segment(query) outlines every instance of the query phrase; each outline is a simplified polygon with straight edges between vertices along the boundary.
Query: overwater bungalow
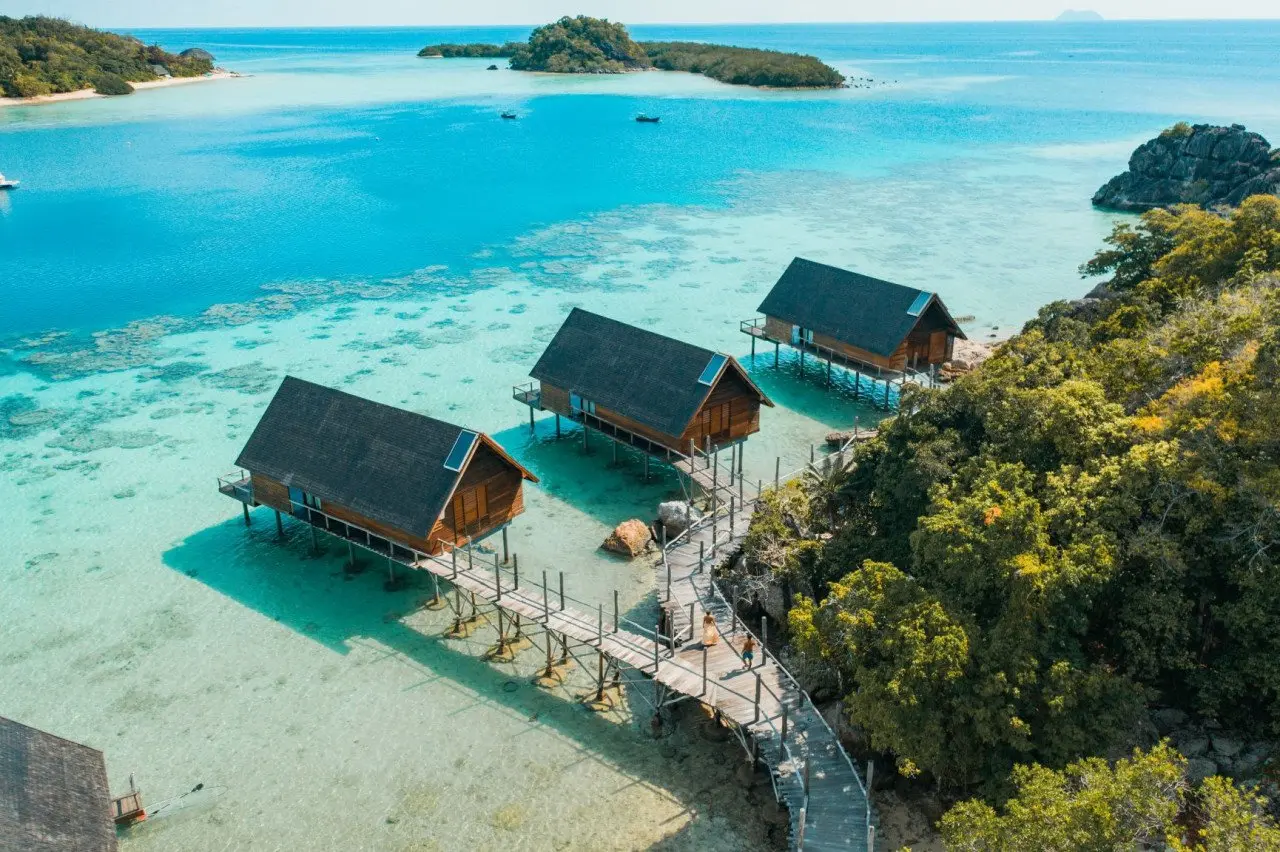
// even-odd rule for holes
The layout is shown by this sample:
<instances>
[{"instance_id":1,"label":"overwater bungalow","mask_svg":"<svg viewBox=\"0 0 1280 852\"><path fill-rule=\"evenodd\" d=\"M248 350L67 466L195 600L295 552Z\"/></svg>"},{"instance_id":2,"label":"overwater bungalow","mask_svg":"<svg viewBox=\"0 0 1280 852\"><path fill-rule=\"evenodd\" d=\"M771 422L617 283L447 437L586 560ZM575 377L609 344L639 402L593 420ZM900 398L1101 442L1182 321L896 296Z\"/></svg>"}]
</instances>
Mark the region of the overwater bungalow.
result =
<instances>
[{"instance_id":1,"label":"overwater bungalow","mask_svg":"<svg viewBox=\"0 0 1280 852\"><path fill-rule=\"evenodd\" d=\"M100 751L0 716L0 849L27 852L116 852L117 842L104 758Z\"/></svg>"},{"instance_id":2,"label":"overwater bungalow","mask_svg":"<svg viewBox=\"0 0 1280 852\"><path fill-rule=\"evenodd\" d=\"M786 344L799 351L802 365L806 352L826 361L829 380L832 362L853 371L860 387L864 378L871 378L873 399L879 401L877 385L883 383L886 408L890 387L911 381L932 385L932 368L951 359L955 340L966 337L937 294L796 257L758 308L763 316L741 322L741 330L752 338L753 359L756 339L775 344L775 365L781 345Z\"/></svg>"},{"instance_id":3,"label":"overwater bungalow","mask_svg":"<svg viewBox=\"0 0 1280 852\"><path fill-rule=\"evenodd\" d=\"M293 377L285 378L237 460L240 474L219 478L219 491L242 502L247 525L250 507L262 505L274 508L278 530L284 512L317 528L407 565L421 555L433 555L477 541L504 529L523 509L523 482L538 480L488 435Z\"/></svg>"},{"instance_id":4,"label":"overwater bungalow","mask_svg":"<svg viewBox=\"0 0 1280 852\"><path fill-rule=\"evenodd\" d=\"M514 398L530 407L531 428L534 410L554 412L558 431L562 416L585 426L584 441L592 429L642 450L648 456L675 461L740 445L758 430L761 405L774 406L735 358L577 308L573 309L529 375L537 382L515 387Z\"/></svg>"}]
</instances>

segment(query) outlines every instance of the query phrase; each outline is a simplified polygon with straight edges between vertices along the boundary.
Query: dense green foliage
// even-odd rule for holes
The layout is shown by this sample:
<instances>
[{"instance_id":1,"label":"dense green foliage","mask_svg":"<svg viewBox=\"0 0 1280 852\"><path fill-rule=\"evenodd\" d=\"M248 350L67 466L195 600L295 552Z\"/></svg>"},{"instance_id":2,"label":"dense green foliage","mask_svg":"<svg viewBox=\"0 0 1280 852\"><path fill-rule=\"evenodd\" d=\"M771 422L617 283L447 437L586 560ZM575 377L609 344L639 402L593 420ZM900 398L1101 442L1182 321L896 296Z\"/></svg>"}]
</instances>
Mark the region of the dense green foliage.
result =
<instances>
[{"instance_id":1,"label":"dense green foliage","mask_svg":"<svg viewBox=\"0 0 1280 852\"><path fill-rule=\"evenodd\" d=\"M462 57L483 58L510 58L522 45L518 42L508 42L503 45L480 43L457 44L445 43L425 46L419 51L418 56L427 57L458 58Z\"/></svg>"},{"instance_id":2,"label":"dense green foliage","mask_svg":"<svg viewBox=\"0 0 1280 852\"><path fill-rule=\"evenodd\" d=\"M526 44L520 46L512 57L509 65L516 70L562 73L617 73L647 67L649 62L644 50L631 39L624 25L586 16L564 17L556 22L539 27L532 32Z\"/></svg>"},{"instance_id":3,"label":"dense green foliage","mask_svg":"<svg viewBox=\"0 0 1280 852\"><path fill-rule=\"evenodd\" d=\"M94 90L99 94L111 96L118 96L131 94L134 90L131 84L118 75L110 73L103 73L94 81Z\"/></svg>"},{"instance_id":4,"label":"dense green foliage","mask_svg":"<svg viewBox=\"0 0 1280 852\"><path fill-rule=\"evenodd\" d=\"M488 44L440 44L423 47L419 57L510 57L510 66L516 70L564 73L619 73L651 67L702 74L725 83L786 88L832 88L844 85L844 76L815 57L775 51L684 42L633 42L624 25L581 15L574 18L567 17L534 30L526 43Z\"/></svg>"},{"instance_id":5,"label":"dense green foliage","mask_svg":"<svg viewBox=\"0 0 1280 852\"><path fill-rule=\"evenodd\" d=\"M845 83L843 75L813 56L775 51L688 42L642 42L642 46L654 66L661 69L698 73L729 84L786 88L837 88Z\"/></svg>"},{"instance_id":6,"label":"dense green foliage","mask_svg":"<svg viewBox=\"0 0 1280 852\"><path fill-rule=\"evenodd\" d=\"M0 94L9 97L29 97L94 88L112 94L127 94L119 84L126 81L138 82L158 79L152 66L161 65L174 77L197 76L213 70L212 60L199 56L182 56L171 54L156 46L148 46L136 39L96 30L48 17L13 18L0 16Z\"/></svg>"},{"instance_id":7,"label":"dense green foliage","mask_svg":"<svg viewBox=\"0 0 1280 852\"><path fill-rule=\"evenodd\" d=\"M1035 762L1054 767L1134 743L1133 728L1148 702L1161 702L1257 736L1280 734L1280 463L1280 198L1259 195L1225 219L1192 207L1147 212L1136 226L1119 225L1085 272L1111 274L1108 298L1051 305L986 363L944 391L921 391L906 400L903 413L856 453L855 462L820 512L816 500L776 497L762 508L747 553L807 595L791 612L793 642L808 670L825 676L845 698L851 719L908 774L922 771L943 784L1001 794L1013 765Z\"/></svg>"},{"instance_id":8,"label":"dense green foliage","mask_svg":"<svg viewBox=\"0 0 1280 852\"><path fill-rule=\"evenodd\" d=\"M1117 850L1166 848L1172 852L1236 852L1280 849L1280 829L1265 813L1262 800L1235 787L1223 777L1210 777L1194 792L1186 782L1186 760L1163 742L1147 753L1137 749L1131 758L1109 763L1096 757L1072 763L1062 773L1038 766L1017 766L1012 775L1017 792L999 812L977 799L962 803L943 816L942 829L948 848L957 852L1111 852Z\"/></svg>"}]
</instances>

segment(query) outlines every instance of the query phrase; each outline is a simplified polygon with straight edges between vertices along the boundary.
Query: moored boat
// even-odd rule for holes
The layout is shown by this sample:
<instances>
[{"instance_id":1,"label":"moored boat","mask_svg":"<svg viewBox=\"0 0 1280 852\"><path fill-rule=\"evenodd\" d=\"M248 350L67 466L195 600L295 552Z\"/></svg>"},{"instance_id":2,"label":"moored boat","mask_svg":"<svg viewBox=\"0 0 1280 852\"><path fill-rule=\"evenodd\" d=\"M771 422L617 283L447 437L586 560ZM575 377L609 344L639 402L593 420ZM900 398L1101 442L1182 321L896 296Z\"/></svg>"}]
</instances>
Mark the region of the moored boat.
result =
<instances>
[{"instance_id":1,"label":"moored boat","mask_svg":"<svg viewBox=\"0 0 1280 852\"><path fill-rule=\"evenodd\" d=\"M509 111L505 111L500 114L502 119L510 120L514 120L518 118L518 116L516 113Z\"/></svg>"},{"instance_id":2,"label":"moored boat","mask_svg":"<svg viewBox=\"0 0 1280 852\"><path fill-rule=\"evenodd\" d=\"M6 179L3 174L0 174L0 190L8 190L17 188L20 183L19 181Z\"/></svg>"},{"instance_id":3,"label":"moored boat","mask_svg":"<svg viewBox=\"0 0 1280 852\"><path fill-rule=\"evenodd\" d=\"M651 116L644 114L636 115L635 121L642 123L660 123L660 116Z\"/></svg>"}]
</instances>

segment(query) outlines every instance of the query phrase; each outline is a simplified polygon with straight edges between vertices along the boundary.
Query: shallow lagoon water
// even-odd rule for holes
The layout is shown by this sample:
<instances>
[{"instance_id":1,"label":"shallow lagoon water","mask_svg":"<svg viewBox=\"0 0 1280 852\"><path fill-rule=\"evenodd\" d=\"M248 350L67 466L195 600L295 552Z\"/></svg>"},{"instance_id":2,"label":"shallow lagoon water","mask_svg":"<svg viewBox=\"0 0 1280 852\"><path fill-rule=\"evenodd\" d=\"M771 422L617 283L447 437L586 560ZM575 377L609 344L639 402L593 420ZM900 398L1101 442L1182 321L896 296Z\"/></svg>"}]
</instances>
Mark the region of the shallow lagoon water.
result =
<instances>
[{"instance_id":1,"label":"shallow lagoon water","mask_svg":"<svg viewBox=\"0 0 1280 852\"><path fill-rule=\"evenodd\" d=\"M557 442L545 418L531 435L526 410L509 398L570 306L578 305L746 357L748 341L737 330L794 254L937 290L975 338L1008 332L1048 300L1078 296L1089 286L1074 272L1115 221L1086 202L1137 141L1184 114L1149 86L1152 63L1169 65L1196 35L1179 29L1084 75L1063 75L1062 57L1002 56L1027 37L963 28L947 33L874 27L838 44L824 28L734 28L732 40L811 49L849 67L897 66L898 88L796 95L743 91L676 74L576 80L480 71L473 63L413 63L387 46L433 40L418 33L206 34L223 60L257 77L102 101L0 112L0 164L28 184L0 206L0 335L0 486L5 554L0 566L0 712L104 749L113 788L135 773L152 803L204 784L210 791L129 834L125 849L310 848L769 849L761 807L732 776L737 754L687 717L667 740L650 741L643 706L596 716L576 704L582 682L548 694L528 684L537 653L503 665L481 659L492 634L444 640L445 614L420 609L429 588L385 593L378 564L349 580L341 569L345 548L331 544L316 558L299 527L277 543L269 512L245 530L236 504L214 492L281 377L290 373L489 431L541 477L510 537L525 572L565 571L572 595L606 602L615 588L636 617L652 613L652 572L595 550L610 528L678 490L671 475L643 484L635 456L614 467L601 441L585 456L574 433ZM752 479L801 464L828 429L874 422L879 413L761 350L751 370L774 401L745 457ZM1208 59L1205 87L1248 93L1264 65L1244 63L1237 79ZM1267 130L1275 104L1236 95L1233 118ZM1115 29L1055 38L1113 51ZM1096 75L1109 95L1085 109L1078 83ZM661 127L635 127L629 116L659 103ZM515 103L526 117L512 126L493 113ZM159 33L176 48L199 38Z\"/></svg>"}]
</instances>

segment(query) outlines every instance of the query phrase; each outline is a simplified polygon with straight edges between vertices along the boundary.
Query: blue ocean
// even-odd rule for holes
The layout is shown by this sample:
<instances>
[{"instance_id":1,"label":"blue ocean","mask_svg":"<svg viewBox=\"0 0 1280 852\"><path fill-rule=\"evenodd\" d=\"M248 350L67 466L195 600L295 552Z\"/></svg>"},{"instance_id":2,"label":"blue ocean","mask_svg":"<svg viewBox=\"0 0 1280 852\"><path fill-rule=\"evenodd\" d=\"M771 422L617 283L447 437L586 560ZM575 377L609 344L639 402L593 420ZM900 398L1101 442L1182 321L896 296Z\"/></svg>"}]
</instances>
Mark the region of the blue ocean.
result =
<instances>
[{"instance_id":1,"label":"blue ocean","mask_svg":"<svg viewBox=\"0 0 1280 852\"><path fill-rule=\"evenodd\" d=\"M490 432L541 477L511 535L523 566L565 571L575 596L652 607L652 571L596 550L611 528L679 490L670 473L643 482L639 460L561 440L510 398L569 309L577 305L739 356L779 407L767 411L744 461L751 479L800 466L829 430L874 423L883 413L771 352L753 359L739 327L795 255L938 292L975 343L1007 337L1048 301L1081 297L1092 285L1077 272L1121 217L1091 209L1089 198L1141 142L1178 120L1241 124L1280 140L1280 21L639 27L637 39L688 39L813 53L855 81L849 89L818 92L755 91L668 71L584 78L487 70L488 60L417 58L425 43L523 39L529 28L238 30L137 30L134 35L172 50L201 46L242 76L138 92L128 97L0 107L0 171L22 184L0 198L0 576L0 712L105 750L113 789L126 787L131 773L156 801L205 783L208 792L122 838L122 849L454 849L458 848L755 850L775 848L759 797L732 781L736 746L706 738L692 722L655 744L642 709L585 713L570 682L559 694L528 685L537 659L486 663L486 636L444 640L445 614L421 608L422 589L387 593L376 576L346 577L338 547L313 557L301 531L277 543L269 520L244 528L238 506L215 491L283 375L293 374Z\"/></svg>"}]
</instances>

